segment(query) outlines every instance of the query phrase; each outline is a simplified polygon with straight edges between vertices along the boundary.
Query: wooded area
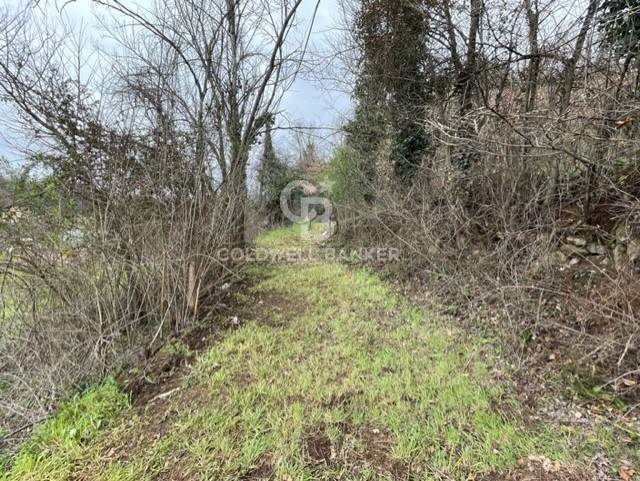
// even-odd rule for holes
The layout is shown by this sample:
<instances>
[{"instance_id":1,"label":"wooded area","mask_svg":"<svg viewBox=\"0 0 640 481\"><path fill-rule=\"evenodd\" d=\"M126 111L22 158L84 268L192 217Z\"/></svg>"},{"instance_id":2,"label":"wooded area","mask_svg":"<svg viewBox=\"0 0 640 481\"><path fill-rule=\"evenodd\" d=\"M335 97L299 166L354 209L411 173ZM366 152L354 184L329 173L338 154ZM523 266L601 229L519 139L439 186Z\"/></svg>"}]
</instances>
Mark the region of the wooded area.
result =
<instances>
[{"instance_id":1,"label":"wooded area","mask_svg":"<svg viewBox=\"0 0 640 481\"><path fill-rule=\"evenodd\" d=\"M0 183L0 409L0 427L11 434L47 416L61 397L122 367L152 356L165 341L197 323L212 322L216 308L241 277L239 263L218 259L218 250L251 245L255 228L287 224L281 209L281 192L292 180L330 181L337 235L330 242L342 247L392 246L403 250L402 263L381 268L418 296L437 295L468 327L497 331L521 370L549 361L549 345L569 350L579 369L638 408L640 311L640 3L636 0L341 0L332 43L321 50L309 40L320 1L307 0L315 9L312 19L299 16L303 0L161 0L143 8L122 0L90 0L101 13L94 19L118 48L99 48L99 63L88 62L86 37L60 20L75 2L23 2L0 11L0 100L15 113L10 127L25 137L21 169L7 169ZM281 100L300 75L318 81L323 88L349 89L353 107L328 153L313 124L296 130L284 124ZM294 131L295 154L286 156L274 135L281 129Z\"/></svg>"},{"instance_id":2,"label":"wooded area","mask_svg":"<svg viewBox=\"0 0 640 481\"><path fill-rule=\"evenodd\" d=\"M401 245L409 259L407 266L414 282L458 300L460 316L476 323L490 317L525 364L538 357L545 337L577 351L582 366L633 398L638 374L638 169L639 5L631 1L400 2L372 1L350 2L349 54L343 60L357 78L354 91L355 114L345 126L345 140L331 162L337 178L341 236L353 242Z\"/></svg>"}]
</instances>

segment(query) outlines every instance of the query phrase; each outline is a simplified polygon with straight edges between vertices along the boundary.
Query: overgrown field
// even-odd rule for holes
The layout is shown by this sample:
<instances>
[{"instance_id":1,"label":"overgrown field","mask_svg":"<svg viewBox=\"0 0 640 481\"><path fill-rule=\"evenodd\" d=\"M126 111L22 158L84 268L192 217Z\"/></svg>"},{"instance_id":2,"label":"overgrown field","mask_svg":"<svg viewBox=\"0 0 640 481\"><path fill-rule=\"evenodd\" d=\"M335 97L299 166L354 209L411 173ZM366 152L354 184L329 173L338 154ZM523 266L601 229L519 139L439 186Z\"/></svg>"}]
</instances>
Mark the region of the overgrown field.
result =
<instances>
[{"instance_id":1,"label":"overgrown field","mask_svg":"<svg viewBox=\"0 0 640 481\"><path fill-rule=\"evenodd\" d=\"M522 459L550 461L558 479L581 479L595 453L602 453L614 460L630 454L615 444L615 436L605 425L582 429L575 426L541 425L527 418L508 388L508 377L500 370L499 355L490 339L467 337L450 320L417 307L392 292L373 272L332 263L256 265L250 269L251 287L237 295L238 317L222 335L196 357L184 347L171 352L190 360L184 370L146 403L127 402L110 381L63 406L57 416L40 427L14 460L14 466L0 480L90 480L213 479L218 480L259 479L291 480L452 479L498 479ZM301 245L292 228L266 234L259 242L263 247Z\"/></svg>"}]
</instances>

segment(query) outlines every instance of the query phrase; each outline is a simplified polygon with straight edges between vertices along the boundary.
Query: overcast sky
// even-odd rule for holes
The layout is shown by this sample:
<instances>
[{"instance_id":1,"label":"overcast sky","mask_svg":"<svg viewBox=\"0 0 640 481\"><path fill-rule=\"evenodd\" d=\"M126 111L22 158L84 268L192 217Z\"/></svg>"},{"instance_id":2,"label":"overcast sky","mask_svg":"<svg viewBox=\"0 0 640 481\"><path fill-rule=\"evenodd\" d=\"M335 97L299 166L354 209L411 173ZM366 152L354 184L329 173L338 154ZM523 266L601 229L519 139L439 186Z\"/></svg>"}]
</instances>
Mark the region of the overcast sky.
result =
<instances>
[{"instance_id":1,"label":"overcast sky","mask_svg":"<svg viewBox=\"0 0 640 481\"><path fill-rule=\"evenodd\" d=\"M350 108L349 94L323 88L317 82L299 76L280 106L286 118L281 118L280 123L301 126L306 126L334 128L341 124ZM338 21L339 15L337 0L321 0L310 39L312 48L325 49L328 45L328 37ZM93 13L94 9L91 4L91 0L77 0L65 4L64 13L76 25L85 25L87 33L96 42L104 42ZM0 155L12 160L20 158L13 145L20 145L20 139L6 128L1 128L0 133ZM316 0L303 0L299 17L302 25L309 25L316 5ZM14 8L20 4L25 4L26 0L0 0L0 6ZM5 106L0 106L0 115L4 120L12 114ZM336 136L329 136L331 130L324 132L316 131L320 135L334 141ZM53 19L59 13L52 7L48 14ZM280 143L285 143L284 136L279 135ZM58 0L58 5L64 5L66 0Z\"/></svg>"}]
</instances>

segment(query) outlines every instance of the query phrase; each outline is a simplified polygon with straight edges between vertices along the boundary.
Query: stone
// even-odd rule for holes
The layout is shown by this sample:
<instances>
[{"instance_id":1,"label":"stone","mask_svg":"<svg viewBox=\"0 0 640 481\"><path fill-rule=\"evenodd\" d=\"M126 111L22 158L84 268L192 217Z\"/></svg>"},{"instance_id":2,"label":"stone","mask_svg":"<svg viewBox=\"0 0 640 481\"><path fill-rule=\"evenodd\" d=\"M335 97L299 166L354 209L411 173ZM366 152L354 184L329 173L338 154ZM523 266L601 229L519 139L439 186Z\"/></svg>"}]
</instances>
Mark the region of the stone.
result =
<instances>
[{"instance_id":1,"label":"stone","mask_svg":"<svg viewBox=\"0 0 640 481\"><path fill-rule=\"evenodd\" d=\"M529 268L529 273L533 275L537 275L547 269L554 267L558 267L562 270L563 266L567 265L568 257L563 253L559 249L548 254L541 255L538 259L533 262Z\"/></svg>"},{"instance_id":2,"label":"stone","mask_svg":"<svg viewBox=\"0 0 640 481\"><path fill-rule=\"evenodd\" d=\"M631 235L630 230L627 224L621 223L616 226L613 232L615 238L618 243L625 243L629 240Z\"/></svg>"},{"instance_id":3,"label":"stone","mask_svg":"<svg viewBox=\"0 0 640 481\"><path fill-rule=\"evenodd\" d=\"M596 242L592 242L587 245L587 250L589 254L594 255L603 256L601 255L606 255L607 251L606 247Z\"/></svg>"},{"instance_id":4,"label":"stone","mask_svg":"<svg viewBox=\"0 0 640 481\"><path fill-rule=\"evenodd\" d=\"M577 246L570 244L562 244L560 247L560 251L564 254L569 257L584 256L589 254L586 248Z\"/></svg>"},{"instance_id":5,"label":"stone","mask_svg":"<svg viewBox=\"0 0 640 481\"><path fill-rule=\"evenodd\" d=\"M628 241L626 250L628 261L633 264L640 258L640 239L634 238Z\"/></svg>"},{"instance_id":6,"label":"stone","mask_svg":"<svg viewBox=\"0 0 640 481\"><path fill-rule=\"evenodd\" d=\"M561 265L565 264L568 260L567 256L561 251L560 250L556 250L547 256L546 260L547 262L546 263L550 265Z\"/></svg>"},{"instance_id":7,"label":"stone","mask_svg":"<svg viewBox=\"0 0 640 481\"><path fill-rule=\"evenodd\" d=\"M587 246L587 240L583 238L579 237L569 236L566 238L566 242L575 246L579 247L583 247Z\"/></svg>"},{"instance_id":8,"label":"stone","mask_svg":"<svg viewBox=\"0 0 640 481\"><path fill-rule=\"evenodd\" d=\"M627 261L627 257L626 248L623 244L616 244L613 251L614 265L617 270L621 270L625 265Z\"/></svg>"}]
</instances>

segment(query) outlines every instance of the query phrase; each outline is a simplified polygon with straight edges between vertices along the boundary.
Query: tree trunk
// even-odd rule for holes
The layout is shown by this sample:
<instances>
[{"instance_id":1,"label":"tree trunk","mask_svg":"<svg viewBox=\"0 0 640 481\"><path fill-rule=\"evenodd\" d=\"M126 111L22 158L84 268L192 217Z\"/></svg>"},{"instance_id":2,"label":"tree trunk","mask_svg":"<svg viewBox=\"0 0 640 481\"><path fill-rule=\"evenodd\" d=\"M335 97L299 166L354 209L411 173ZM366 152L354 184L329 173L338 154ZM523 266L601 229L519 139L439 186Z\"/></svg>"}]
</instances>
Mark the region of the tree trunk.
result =
<instances>
[{"instance_id":1,"label":"tree trunk","mask_svg":"<svg viewBox=\"0 0 640 481\"><path fill-rule=\"evenodd\" d=\"M482 0L471 0L470 7L470 20L468 37L467 41L468 43L466 61L462 71L459 72L458 87L460 95L460 112L463 116L473 108L473 92L478 73L477 48L477 38L479 31L482 14Z\"/></svg>"},{"instance_id":2,"label":"tree trunk","mask_svg":"<svg viewBox=\"0 0 640 481\"><path fill-rule=\"evenodd\" d=\"M239 161L230 171L229 175L223 189L223 198L229 218L230 227L229 234L229 246L233 248L243 248L246 242L245 237L245 213L247 194L246 169L246 162Z\"/></svg>"},{"instance_id":3,"label":"tree trunk","mask_svg":"<svg viewBox=\"0 0 640 481\"><path fill-rule=\"evenodd\" d=\"M600 0L590 0L587 10L577 37L572 56L566 61L563 73L563 80L560 87L560 96L559 115L560 121L567 111L570 105L572 91L574 87L576 70L592 22L598 10ZM547 192L546 202L550 206L557 195L560 178L560 158L556 157L552 162L551 183Z\"/></svg>"},{"instance_id":4,"label":"tree trunk","mask_svg":"<svg viewBox=\"0 0 640 481\"><path fill-rule=\"evenodd\" d=\"M530 112L535 109L536 105L539 72L540 68L540 56L538 39L539 23L539 13L537 0L525 0L525 5L527 12L529 51L531 58L527 74L527 79L525 101L525 112Z\"/></svg>"}]
</instances>

